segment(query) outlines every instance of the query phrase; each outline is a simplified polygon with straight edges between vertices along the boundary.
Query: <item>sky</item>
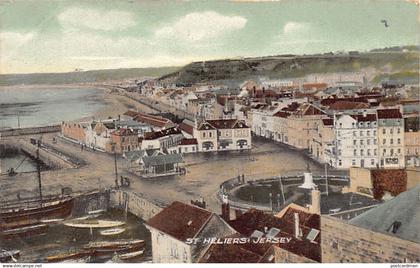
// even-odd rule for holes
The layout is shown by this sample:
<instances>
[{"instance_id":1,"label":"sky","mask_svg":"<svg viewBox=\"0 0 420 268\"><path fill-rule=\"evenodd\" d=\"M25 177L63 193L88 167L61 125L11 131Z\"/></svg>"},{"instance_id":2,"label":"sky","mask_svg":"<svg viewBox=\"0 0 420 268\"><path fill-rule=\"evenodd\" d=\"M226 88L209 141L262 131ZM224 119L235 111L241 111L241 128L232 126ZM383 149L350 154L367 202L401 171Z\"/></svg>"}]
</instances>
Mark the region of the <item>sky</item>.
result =
<instances>
[{"instance_id":1,"label":"sky","mask_svg":"<svg viewBox=\"0 0 420 268\"><path fill-rule=\"evenodd\" d=\"M286 54L305 54L357 50L361 51L392 46L419 44L418 6L404 1L354 0L152 0L54 0L0 0L0 74L19 73L65 72L77 69L87 70L98 69L180 66L195 61L229 58L262 56ZM387 20L389 27L383 26L382 19Z\"/></svg>"}]
</instances>

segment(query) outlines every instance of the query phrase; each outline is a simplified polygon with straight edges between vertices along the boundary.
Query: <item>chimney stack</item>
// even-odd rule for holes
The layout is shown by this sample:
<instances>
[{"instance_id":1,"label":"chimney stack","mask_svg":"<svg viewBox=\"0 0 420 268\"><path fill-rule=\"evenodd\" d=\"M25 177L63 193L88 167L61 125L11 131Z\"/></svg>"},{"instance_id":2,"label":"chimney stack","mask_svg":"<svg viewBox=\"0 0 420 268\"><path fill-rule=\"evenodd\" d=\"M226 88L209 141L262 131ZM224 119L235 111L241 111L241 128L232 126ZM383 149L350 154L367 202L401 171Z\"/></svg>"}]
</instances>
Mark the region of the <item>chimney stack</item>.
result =
<instances>
[{"instance_id":1,"label":"chimney stack","mask_svg":"<svg viewBox=\"0 0 420 268\"><path fill-rule=\"evenodd\" d=\"M321 213L321 209L320 204L321 194L319 190L317 189L312 189L311 194L311 204L309 207L309 212L313 214L317 214L320 215Z\"/></svg>"},{"instance_id":2,"label":"chimney stack","mask_svg":"<svg viewBox=\"0 0 420 268\"><path fill-rule=\"evenodd\" d=\"M221 206L222 212L221 216L226 222L230 221L230 207L228 197L227 195L223 195L222 198L222 208Z\"/></svg>"},{"instance_id":3,"label":"chimney stack","mask_svg":"<svg viewBox=\"0 0 420 268\"><path fill-rule=\"evenodd\" d=\"M299 219L299 215L298 213L294 213L294 234L295 238L299 239L300 237L300 232Z\"/></svg>"}]
</instances>

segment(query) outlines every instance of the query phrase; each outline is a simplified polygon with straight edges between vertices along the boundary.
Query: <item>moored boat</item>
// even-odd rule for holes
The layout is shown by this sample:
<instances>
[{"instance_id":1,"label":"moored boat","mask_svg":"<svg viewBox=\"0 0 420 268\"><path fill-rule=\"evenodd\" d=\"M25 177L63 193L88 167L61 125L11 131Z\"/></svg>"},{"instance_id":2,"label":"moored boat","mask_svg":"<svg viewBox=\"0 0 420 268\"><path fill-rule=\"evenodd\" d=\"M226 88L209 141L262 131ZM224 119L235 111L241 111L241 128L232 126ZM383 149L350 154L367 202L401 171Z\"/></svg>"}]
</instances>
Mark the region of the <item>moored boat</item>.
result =
<instances>
[{"instance_id":1,"label":"moored boat","mask_svg":"<svg viewBox=\"0 0 420 268\"><path fill-rule=\"evenodd\" d=\"M44 224L37 224L35 225L31 225L12 229L4 230L1 233L1 237L4 239L12 239L18 237L24 237L38 235L42 234L46 234L46 233L48 229L48 225Z\"/></svg>"},{"instance_id":2,"label":"moored boat","mask_svg":"<svg viewBox=\"0 0 420 268\"><path fill-rule=\"evenodd\" d=\"M108 229L101 231L100 232L101 235L108 236L117 235L122 233L127 229L125 228L110 228L112 229Z\"/></svg>"},{"instance_id":3,"label":"moored boat","mask_svg":"<svg viewBox=\"0 0 420 268\"><path fill-rule=\"evenodd\" d=\"M81 228L110 228L122 226L126 223L122 221L117 221L99 220L73 220L65 223L63 224L70 227Z\"/></svg>"},{"instance_id":4,"label":"moored boat","mask_svg":"<svg viewBox=\"0 0 420 268\"><path fill-rule=\"evenodd\" d=\"M70 253L64 253L56 255L49 256L44 259L48 262L70 262L79 260L85 258L90 257L93 253L92 251L86 250L81 250L81 251Z\"/></svg>"},{"instance_id":5,"label":"moored boat","mask_svg":"<svg viewBox=\"0 0 420 268\"><path fill-rule=\"evenodd\" d=\"M83 247L86 249L116 249L133 246L144 246L144 240L138 240L127 240L113 241L109 241L91 242Z\"/></svg>"},{"instance_id":6,"label":"moored boat","mask_svg":"<svg viewBox=\"0 0 420 268\"><path fill-rule=\"evenodd\" d=\"M6 250L2 249L0 253L0 263L5 263L11 261L17 262L17 258L19 258L20 254L20 250Z\"/></svg>"},{"instance_id":7,"label":"moored boat","mask_svg":"<svg viewBox=\"0 0 420 268\"><path fill-rule=\"evenodd\" d=\"M123 254L118 254L119 259L123 260L127 260L143 255L144 251L144 248L143 250L131 252Z\"/></svg>"}]
</instances>

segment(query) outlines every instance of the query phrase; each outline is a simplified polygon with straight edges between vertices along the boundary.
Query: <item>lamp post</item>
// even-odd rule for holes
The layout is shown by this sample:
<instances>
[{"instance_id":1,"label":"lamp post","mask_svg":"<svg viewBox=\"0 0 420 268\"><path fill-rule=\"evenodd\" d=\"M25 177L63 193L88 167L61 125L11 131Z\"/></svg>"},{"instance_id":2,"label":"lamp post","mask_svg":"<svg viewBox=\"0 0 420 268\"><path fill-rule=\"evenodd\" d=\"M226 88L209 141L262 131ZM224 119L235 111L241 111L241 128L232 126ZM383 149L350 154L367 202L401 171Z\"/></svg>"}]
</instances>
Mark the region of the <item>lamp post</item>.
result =
<instances>
[{"instance_id":1,"label":"lamp post","mask_svg":"<svg viewBox=\"0 0 420 268\"><path fill-rule=\"evenodd\" d=\"M118 186L118 175L117 162L116 147L116 143L114 142L111 143L113 154L114 152L114 161L115 177L115 184L116 188L120 188Z\"/></svg>"}]
</instances>

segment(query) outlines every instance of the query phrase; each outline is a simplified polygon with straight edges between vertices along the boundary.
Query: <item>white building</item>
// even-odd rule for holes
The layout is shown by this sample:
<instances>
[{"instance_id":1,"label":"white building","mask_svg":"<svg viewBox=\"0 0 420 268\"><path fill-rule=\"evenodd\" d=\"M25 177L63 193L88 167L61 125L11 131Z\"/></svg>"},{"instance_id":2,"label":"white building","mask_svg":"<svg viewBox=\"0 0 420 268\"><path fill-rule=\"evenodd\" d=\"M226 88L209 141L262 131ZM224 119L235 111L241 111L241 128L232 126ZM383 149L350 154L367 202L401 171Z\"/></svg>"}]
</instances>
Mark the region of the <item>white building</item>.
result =
<instances>
[{"instance_id":1,"label":"white building","mask_svg":"<svg viewBox=\"0 0 420 268\"><path fill-rule=\"evenodd\" d=\"M345 114L335 115L334 128L335 139L331 154L329 156L329 164L335 168L344 169L352 167L364 167L373 168L378 165L378 159L377 128L377 118L376 113L372 114L362 113L364 114L351 115Z\"/></svg>"},{"instance_id":2,"label":"white building","mask_svg":"<svg viewBox=\"0 0 420 268\"><path fill-rule=\"evenodd\" d=\"M196 262L202 253L207 250L211 243L204 243L204 239L223 237L234 234L235 230L230 227L221 217L216 214L196 206L186 204L179 202L174 202L146 222L146 226L151 233L152 249L153 263L189 263ZM193 239L198 239L199 243L190 243Z\"/></svg>"},{"instance_id":3,"label":"white building","mask_svg":"<svg viewBox=\"0 0 420 268\"><path fill-rule=\"evenodd\" d=\"M377 109L378 119L378 147L380 160L379 165L380 167L389 168L401 168L405 167L404 146L404 120L400 111L397 107L393 109Z\"/></svg>"},{"instance_id":4,"label":"white building","mask_svg":"<svg viewBox=\"0 0 420 268\"><path fill-rule=\"evenodd\" d=\"M145 133L144 138L141 144L141 150L152 149L166 150L170 153L177 153L177 147L179 143L183 138L183 136L180 129L175 127L171 128L165 129L158 131Z\"/></svg>"},{"instance_id":5,"label":"white building","mask_svg":"<svg viewBox=\"0 0 420 268\"><path fill-rule=\"evenodd\" d=\"M197 139L199 151L215 151L238 150L251 149L251 130L243 121L235 119L224 119L222 120L207 120L195 126L193 131L195 140Z\"/></svg>"}]
</instances>

